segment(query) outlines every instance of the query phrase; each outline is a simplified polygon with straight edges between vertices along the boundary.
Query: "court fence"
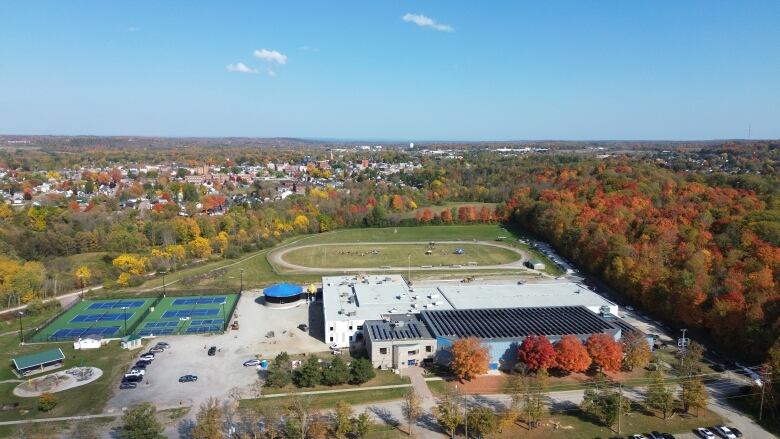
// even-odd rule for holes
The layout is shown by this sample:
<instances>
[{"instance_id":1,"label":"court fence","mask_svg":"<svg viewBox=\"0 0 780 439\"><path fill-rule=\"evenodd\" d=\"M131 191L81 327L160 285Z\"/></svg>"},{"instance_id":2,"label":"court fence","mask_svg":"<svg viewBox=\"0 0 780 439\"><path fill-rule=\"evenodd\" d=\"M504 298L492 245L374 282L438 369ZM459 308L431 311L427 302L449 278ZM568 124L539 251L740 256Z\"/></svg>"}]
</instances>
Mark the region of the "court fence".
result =
<instances>
[{"instance_id":1,"label":"court fence","mask_svg":"<svg viewBox=\"0 0 780 439\"><path fill-rule=\"evenodd\" d=\"M36 341L34 340L40 332L62 316L74 307L80 303L84 300L80 295L77 299L69 303L61 308L60 312L56 314L37 326L27 335L23 334L23 342L27 344L43 343L48 341Z\"/></svg>"}]
</instances>

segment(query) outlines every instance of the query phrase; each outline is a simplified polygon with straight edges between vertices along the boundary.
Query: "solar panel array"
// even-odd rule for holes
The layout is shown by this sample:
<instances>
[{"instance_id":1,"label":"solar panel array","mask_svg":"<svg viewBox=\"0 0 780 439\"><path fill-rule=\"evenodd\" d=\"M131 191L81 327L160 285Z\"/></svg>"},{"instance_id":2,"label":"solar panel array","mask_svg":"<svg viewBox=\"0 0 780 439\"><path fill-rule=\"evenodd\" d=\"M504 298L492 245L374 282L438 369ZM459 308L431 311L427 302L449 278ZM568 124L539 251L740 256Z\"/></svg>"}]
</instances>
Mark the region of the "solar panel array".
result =
<instances>
[{"instance_id":1,"label":"solar panel array","mask_svg":"<svg viewBox=\"0 0 780 439\"><path fill-rule=\"evenodd\" d=\"M52 339L73 338L87 334L92 335L100 335L106 337L114 335L119 330L120 326L109 326L105 327L79 328L61 329L57 330L51 337Z\"/></svg>"},{"instance_id":2,"label":"solar panel array","mask_svg":"<svg viewBox=\"0 0 780 439\"><path fill-rule=\"evenodd\" d=\"M541 335L550 336L557 335L602 333L606 330L615 329L611 324L596 314L581 306L565 306L559 307L473 309L422 311L421 316L434 336L452 336L462 338L473 336L479 338L518 338L533 335Z\"/></svg>"},{"instance_id":3,"label":"solar panel array","mask_svg":"<svg viewBox=\"0 0 780 439\"><path fill-rule=\"evenodd\" d=\"M146 328L155 328L174 327L178 326L179 322L175 321L170 321L168 322L149 322L144 324L145 329Z\"/></svg>"},{"instance_id":4,"label":"solar panel array","mask_svg":"<svg viewBox=\"0 0 780 439\"><path fill-rule=\"evenodd\" d=\"M131 312L129 313L116 313L94 314L80 314L70 320L70 323L95 322L112 321L123 320L126 318L130 320L135 313Z\"/></svg>"},{"instance_id":5,"label":"solar panel array","mask_svg":"<svg viewBox=\"0 0 780 439\"><path fill-rule=\"evenodd\" d=\"M218 309L192 309L190 310L167 311L163 314L162 318L172 318L191 317L202 316L215 315L219 314L220 310Z\"/></svg>"},{"instance_id":6,"label":"solar panel array","mask_svg":"<svg viewBox=\"0 0 780 439\"><path fill-rule=\"evenodd\" d=\"M173 300L172 306L202 305L205 304L221 304L226 302L226 297L199 297L197 298L181 298Z\"/></svg>"},{"instance_id":7,"label":"solar panel array","mask_svg":"<svg viewBox=\"0 0 780 439\"><path fill-rule=\"evenodd\" d=\"M223 327L222 325L205 325L201 326L191 326L186 329L184 333L190 334L197 333L218 332L222 331Z\"/></svg>"},{"instance_id":8,"label":"solar panel array","mask_svg":"<svg viewBox=\"0 0 780 439\"><path fill-rule=\"evenodd\" d=\"M144 300L119 300L121 301L103 302L99 302L93 303L87 308L88 310L107 309L114 309L126 307L131 308L137 308L142 306L147 302Z\"/></svg>"},{"instance_id":9,"label":"solar panel array","mask_svg":"<svg viewBox=\"0 0 780 439\"><path fill-rule=\"evenodd\" d=\"M389 322L377 321L366 322L367 328L370 333L371 338L375 340L394 340L415 339L430 338L431 336L425 327L418 323L414 322L405 321L403 326L391 325Z\"/></svg>"}]
</instances>

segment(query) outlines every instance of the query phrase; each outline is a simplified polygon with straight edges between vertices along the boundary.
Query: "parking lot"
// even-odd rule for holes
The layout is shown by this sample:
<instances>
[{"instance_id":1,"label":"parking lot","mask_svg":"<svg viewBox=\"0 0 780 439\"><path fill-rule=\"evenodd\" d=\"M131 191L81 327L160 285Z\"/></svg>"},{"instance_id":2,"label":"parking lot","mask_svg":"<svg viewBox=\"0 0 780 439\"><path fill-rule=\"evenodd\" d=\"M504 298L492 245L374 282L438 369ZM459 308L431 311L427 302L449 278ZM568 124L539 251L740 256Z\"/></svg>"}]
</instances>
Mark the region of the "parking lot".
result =
<instances>
[{"instance_id":1,"label":"parking lot","mask_svg":"<svg viewBox=\"0 0 780 439\"><path fill-rule=\"evenodd\" d=\"M255 368L242 366L243 361L256 357L270 359L283 350L291 354L328 351L328 345L297 328L301 323L310 325L315 322L309 318L309 307L305 305L290 309L274 309L263 306L260 291L245 291L234 312L234 320L239 320L240 330L214 335L201 335L197 334L161 337L147 340L144 347L137 352L136 359L157 342L162 341L169 343L171 348L157 354L152 364L147 367L144 379L135 389L120 390L117 381L114 394L108 403L108 410L117 410L147 401L154 403L159 407L193 406L197 407L209 397L227 398L238 388L244 397L251 395L259 375ZM199 376L197 382L179 383L178 378L188 374ZM207 356L207 349L215 345L218 349L216 356ZM276 334L272 337L265 337L272 330Z\"/></svg>"}]
</instances>

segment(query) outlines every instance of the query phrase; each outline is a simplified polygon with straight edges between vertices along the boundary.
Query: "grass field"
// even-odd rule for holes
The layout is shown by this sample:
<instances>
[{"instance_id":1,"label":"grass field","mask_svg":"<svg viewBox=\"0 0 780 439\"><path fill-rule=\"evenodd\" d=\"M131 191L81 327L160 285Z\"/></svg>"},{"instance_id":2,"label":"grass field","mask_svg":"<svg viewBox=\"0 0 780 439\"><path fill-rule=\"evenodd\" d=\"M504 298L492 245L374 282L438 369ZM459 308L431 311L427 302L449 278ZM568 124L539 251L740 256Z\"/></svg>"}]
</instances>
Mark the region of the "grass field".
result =
<instances>
[{"instance_id":1,"label":"grass field","mask_svg":"<svg viewBox=\"0 0 780 439\"><path fill-rule=\"evenodd\" d=\"M383 266L404 267L409 264L415 267L426 265L437 266L459 264L464 266L472 262L478 265L495 265L509 263L517 260L521 257L516 251L491 245L471 244L437 244L431 247L426 243L419 244L364 244L324 245L296 248L284 254L283 259L290 263L307 267L330 268L342 268L365 267L379 268ZM457 248L464 249L464 254L455 254Z\"/></svg>"},{"instance_id":2,"label":"grass field","mask_svg":"<svg viewBox=\"0 0 780 439\"><path fill-rule=\"evenodd\" d=\"M178 289L186 287L199 288L217 288L227 290L238 290L242 271L245 288L256 288L279 282L289 282L306 284L321 281L321 274L291 274L277 273L265 257L268 253L287 246L306 245L320 243L340 243L351 242L360 243L414 241L426 242L431 241L454 241L459 239L465 241L492 241L501 235L508 238L502 243L527 251L532 257L545 261L548 274L557 276L562 273L547 258L522 243L517 242L517 238L523 236L519 232L505 228L498 224L475 224L473 225L453 225L351 229L343 229L327 233L289 238L275 247L264 249L248 254L237 260L223 260L191 267L167 274L165 283L172 284L171 289ZM158 276L129 291L143 296L143 290L162 287L162 279ZM199 276L204 277L194 282L183 282Z\"/></svg>"},{"instance_id":3,"label":"grass field","mask_svg":"<svg viewBox=\"0 0 780 439\"><path fill-rule=\"evenodd\" d=\"M85 334L92 333L98 333L102 330L107 330L101 334L108 338L125 336L125 329L129 330L141 319L144 312L152 303L152 299L133 299L127 302L134 302L132 307L125 310L120 308L107 308L91 309L104 304L118 303L114 301L95 301L85 300L77 304L35 335L31 341L36 342L72 340L77 336L61 334L63 330L85 330ZM90 321L73 321L81 316L88 316ZM92 321L97 318L113 318L110 320Z\"/></svg>"}]
</instances>

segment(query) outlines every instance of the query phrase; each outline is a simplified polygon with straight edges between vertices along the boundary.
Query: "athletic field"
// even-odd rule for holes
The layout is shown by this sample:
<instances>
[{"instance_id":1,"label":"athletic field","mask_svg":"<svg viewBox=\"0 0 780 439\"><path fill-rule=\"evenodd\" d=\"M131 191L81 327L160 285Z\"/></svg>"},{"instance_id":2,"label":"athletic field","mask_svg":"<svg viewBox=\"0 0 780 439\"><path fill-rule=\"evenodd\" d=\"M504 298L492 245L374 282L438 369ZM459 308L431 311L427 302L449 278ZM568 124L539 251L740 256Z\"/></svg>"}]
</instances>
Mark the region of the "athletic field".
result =
<instances>
[{"instance_id":1,"label":"athletic field","mask_svg":"<svg viewBox=\"0 0 780 439\"><path fill-rule=\"evenodd\" d=\"M142 336L222 332L225 327L226 315L230 316L238 297L235 293L223 295L152 298L139 298L115 300L84 300L64 313L32 337L32 342L59 341L70 341L84 335L101 335L106 338L119 338L131 333Z\"/></svg>"}]
</instances>

